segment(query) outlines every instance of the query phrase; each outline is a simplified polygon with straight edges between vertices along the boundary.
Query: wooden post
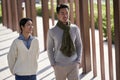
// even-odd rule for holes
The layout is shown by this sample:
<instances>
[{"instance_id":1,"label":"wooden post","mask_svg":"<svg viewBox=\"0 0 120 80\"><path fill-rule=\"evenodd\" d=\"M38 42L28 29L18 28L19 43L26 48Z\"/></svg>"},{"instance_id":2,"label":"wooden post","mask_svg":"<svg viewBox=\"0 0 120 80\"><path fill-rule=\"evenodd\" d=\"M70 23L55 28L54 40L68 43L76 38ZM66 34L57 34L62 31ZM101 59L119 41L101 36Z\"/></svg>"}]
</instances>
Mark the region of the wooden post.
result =
<instances>
[{"instance_id":1,"label":"wooden post","mask_svg":"<svg viewBox=\"0 0 120 80\"><path fill-rule=\"evenodd\" d=\"M79 7L80 11L80 23L81 33L83 45L83 65L82 63L83 69L83 73L87 73L87 72L91 71L91 58L90 54L91 56L90 51L90 43L89 28L89 23L88 8L88 0L81 0L79 1L80 7L79 5L80 9Z\"/></svg>"},{"instance_id":2,"label":"wooden post","mask_svg":"<svg viewBox=\"0 0 120 80\"><path fill-rule=\"evenodd\" d=\"M73 6L74 0L70 0L70 19L71 23L74 23L74 15Z\"/></svg>"},{"instance_id":3,"label":"wooden post","mask_svg":"<svg viewBox=\"0 0 120 80\"><path fill-rule=\"evenodd\" d=\"M47 38L47 32L49 28L49 17L48 12L49 14L48 9L48 0L41 0L42 2L42 12L43 20L43 24L44 38L44 48L46 51L47 46L46 42Z\"/></svg>"},{"instance_id":4,"label":"wooden post","mask_svg":"<svg viewBox=\"0 0 120 80\"><path fill-rule=\"evenodd\" d=\"M1 0L2 8L2 20L3 26L7 27L7 7L6 0Z\"/></svg>"},{"instance_id":5,"label":"wooden post","mask_svg":"<svg viewBox=\"0 0 120 80\"><path fill-rule=\"evenodd\" d=\"M12 29L12 17L11 10L11 6L10 2L12 2L10 0L6 0L7 2L6 1L7 7L7 21L8 19L7 24L8 24L7 27L11 29Z\"/></svg>"},{"instance_id":6,"label":"wooden post","mask_svg":"<svg viewBox=\"0 0 120 80\"><path fill-rule=\"evenodd\" d=\"M26 17L32 18L33 22L34 30L33 31L33 35L36 36L37 36L37 31L36 18L36 11L35 4L35 0L25 0L26 12Z\"/></svg>"},{"instance_id":7,"label":"wooden post","mask_svg":"<svg viewBox=\"0 0 120 80\"><path fill-rule=\"evenodd\" d=\"M30 17L29 18L31 17L31 11L30 13L31 8L30 4L30 0L25 0L25 6L26 10L25 14L26 12L26 17Z\"/></svg>"},{"instance_id":8,"label":"wooden post","mask_svg":"<svg viewBox=\"0 0 120 80\"><path fill-rule=\"evenodd\" d=\"M75 21L76 25L80 27L80 18L79 5L79 0L75 0L75 9L76 19L75 17L76 20Z\"/></svg>"},{"instance_id":9,"label":"wooden post","mask_svg":"<svg viewBox=\"0 0 120 80\"><path fill-rule=\"evenodd\" d=\"M19 20L23 17L22 14L22 0L17 0L17 5L18 17L18 21L21 21Z\"/></svg>"},{"instance_id":10,"label":"wooden post","mask_svg":"<svg viewBox=\"0 0 120 80\"><path fill-rule=\"evenodd\" d=\"M66 3L68 3L68 0L57 0L57 4Z\"/></svg>"},{"instance_id":11,"label":"wooden post","mask_svg":"<svg viewBox=\"0 0 120 80\"><path fill-rule=\"evenodd\" d=\"M103 41L103 36L102 23L102 7L101 0L97 0L98 4L97 3L98 9L98 23L99 37L99 42L100 46L99 44L100 50L100 59L101 73L101 79L104 80L105 80L105 74L106 76L105 71L105 65L104 54Z\"/></svg>"},{"instance_id":12,"label":"wooden post","mask_svg":"<svg viewBox=\"0 0 120 80\"><path fill-rule=\"evenodd\" d=\"M116 61L116 80L120 80L120 0L113 0L114 12L114 21L115 35L115 53L116 59L115 57Z\"/></svg>"},{"instance_id":13,"label":"wooden post","mask_svg":"<svg viewBox=\"0 0 120 80\"><path fill-rule=\"evenodd\" d=\"M55 1L51 0L51 13L52 23L52 27L54 24L54 2Z\"/></svg>"},{"instance_id":14,"label":"wooden post","mask_svg":"<svg viewBox=\"0 0 120 80\"><path fill-rule=\"evenodd\" d=\"M33 22L34 29L33 34L35 36L39 36L37 34L37 30L36 17L36 13L35 0L30 0L30 13L31 13L30 17L32 18Z\"/></svg>"},{"instance_id":15,"label":"wooden post","mask_svg":"<svg viewBox=\"0 0 120 80\"><path fill-rule=\"evenodd\" d=\"M108 43L108 52L109 60L108 58L109 62L109 76L110 80L114 80L114 76L113 73L114 75L113 66L113 62L112 49L112 44L111 31L111 27L110 14L110 0L106 0L106 16L107 22L106 20L107 24L107 29Z\"/></svg>"},{"instance_id":16,"label":"wooden post","mask_svg":"<svg viewBox=\"0 0 120 80\"><path fill-rule=\"evenodd\" d=\"M12 0L11 3L12 5L11 6L12 10L11 8L12 16L12 25L13 31L18 31L19 33L18 23L18 19L17 6L17 1L16 0Z\"/></svg>"},{"instance_id":17,"label":"wooden post","mask_svg":"<svg viewBox=\"0 0 120 80\"><path fill-rule=\"evenodd\" d=\"M95 32L94 19L94 1L92 0L90 0L90 23L91 27L90 25L91 29L91 32L92 36L91 34L92 40L92 47L93 61L93 72L95 78L97 75L97 65L96 52L96 45L95 36Z\"/></svg>"}]
</instances>

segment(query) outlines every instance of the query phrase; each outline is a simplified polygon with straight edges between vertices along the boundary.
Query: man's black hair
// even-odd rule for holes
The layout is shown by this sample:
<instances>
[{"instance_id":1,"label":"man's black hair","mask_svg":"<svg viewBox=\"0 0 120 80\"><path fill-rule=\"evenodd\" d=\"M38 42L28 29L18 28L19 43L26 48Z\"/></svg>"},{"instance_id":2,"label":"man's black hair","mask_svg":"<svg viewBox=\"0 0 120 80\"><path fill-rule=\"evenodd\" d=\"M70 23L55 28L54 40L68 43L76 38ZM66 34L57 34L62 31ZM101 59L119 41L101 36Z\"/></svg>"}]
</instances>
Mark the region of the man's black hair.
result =
<instances>
[{"instance_id":1,"label":"man's black hair","mask_svg":"<svg viewBox=\"0 0 120 80\"><path fill-rule=\"evenodd\" d=\"M61 4L57 6L56 9L57 15L59 13L60 9L65 8L67 8L69 11L69 6L66 4Z\"/></svg>"}]
</instances>

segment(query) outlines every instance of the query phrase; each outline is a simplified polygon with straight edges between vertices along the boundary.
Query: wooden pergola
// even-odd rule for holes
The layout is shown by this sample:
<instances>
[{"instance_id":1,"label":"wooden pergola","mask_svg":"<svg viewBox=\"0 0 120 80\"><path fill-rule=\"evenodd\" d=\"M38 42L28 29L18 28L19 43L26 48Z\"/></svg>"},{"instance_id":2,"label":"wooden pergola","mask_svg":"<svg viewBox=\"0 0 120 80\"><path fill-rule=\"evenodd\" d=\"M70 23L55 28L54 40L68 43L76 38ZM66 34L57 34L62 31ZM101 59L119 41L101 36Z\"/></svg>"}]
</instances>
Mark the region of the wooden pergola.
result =
<instances>
[{"instance_id":1,"label":"wooden pergola","mask_svg":"<svg viewBox=\"0 0 120 80\"><path fill-rule=\"evenodd\" d=\"M97 77L97 73L96 54L95 38L94 27L94 21L93 0L90 0L90 15L89 16L88 7L88 2L89 0L56 0L57 4L65 3L69 3L70 5L70 18L71 22L77 24L81 31L81 33L83 44L83 60L81 66L82 69L83 67L83 74L86 74L90 72L93 72L93 77ZM11 29L14 31L15 31L19 32L18 21L23 17L29 17L33 19L34 28L34 32L33 35L37 36L39 34L37 34L36 15L35 0L1 0L2 6L2 14L3 26ZM120 0L113 0L114 16L115 35L115 47L116 71L116 75L115 75L117 80L120 80L120 75L119 77L120 71ZM102 38L103 38L102 27L102 23L101 4L101 0L97 0L98 6L97 4L98 10L98 26L100 42L100 56L101 74L101 79L104 80L105 80L105 76L104 59L104 53L103 42ZM113 75L113 64L112 60L111 41L111 34L109 31L111 30L109 26L110 26L110 0L106 0L106 8L107 26L108 26L107 30L109 30L108 33L108 38L109 38L108 42L109 62L109 79L112 80L113 80L114 76ZM47 30L48 32L49 27L48 2L49 0L41 0L42 10L43 23L44 39L44 48L46 51ZM53 23L51 24L54 24L54 17L53 0L50 0L51 3L52 17ZM91 53L90 40L90 35L89 31L91 25L92 35L92 53ZM75 5L75 11L73 11L73 2ZM72 17L74 12L77 17L76 18ZM25 10L25 14L23 16L23 10ZM91 60L91 54L93 55L92 56L93 60ZM24 2L25 6L25 7L22 6ZM93 68L91 67L92 65L93 67ZM94 64L91 64L92 63Z\"/></svg>"},{"instance_id":2,"label":"wooden pergola","mask_svg":"<svg viewBox=\"0 0 120 80\"><path fill-rule=\"evenodd\" d=\"M19 26L18 28L19 24L18 26L19 23L18 22L21 18L26 17L28 17L33 19L33 24L35 28L34 29L33 35L37 36L37 32L36 19L36 13L35 4L35 0L1 0L2 6L2 14L3 26L4 26L13 30L14 31L18 31L19 33ZM24 9L26 13L23 15L23 11ZM25 7L22 6L26 5L25 6ZM24 16L25 15L27 16Z\"/></svg>"}]
</instances>

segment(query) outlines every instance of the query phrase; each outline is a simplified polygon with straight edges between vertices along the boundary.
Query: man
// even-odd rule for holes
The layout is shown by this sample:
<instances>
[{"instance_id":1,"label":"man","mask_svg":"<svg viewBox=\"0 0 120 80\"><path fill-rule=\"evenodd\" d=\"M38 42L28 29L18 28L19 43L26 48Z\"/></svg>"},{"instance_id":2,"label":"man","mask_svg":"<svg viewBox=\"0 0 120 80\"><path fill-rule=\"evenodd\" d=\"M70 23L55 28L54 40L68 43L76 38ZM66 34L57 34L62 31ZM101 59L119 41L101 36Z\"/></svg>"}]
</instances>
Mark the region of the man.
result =
<instances>
[{"instance_id":1,"label":"man","mask_svg":"<svg viewBox=\"0 0 120 80\"><path fill-rule=\"evenodd\" d=\"M51 64L54 69L56 78L56 80L67 80L65 79L72 80L79 80L79 64L81 63L82 49L82 43L80 34L80 30L79 29L76 25L70 24L69 17L69 9L68 5L64 4L61 4L57 6L56 11L57 13L58 21L55 27L51 29L48 30L47 45L47 50L49 59Z\"/></svg>"}]
</instances>

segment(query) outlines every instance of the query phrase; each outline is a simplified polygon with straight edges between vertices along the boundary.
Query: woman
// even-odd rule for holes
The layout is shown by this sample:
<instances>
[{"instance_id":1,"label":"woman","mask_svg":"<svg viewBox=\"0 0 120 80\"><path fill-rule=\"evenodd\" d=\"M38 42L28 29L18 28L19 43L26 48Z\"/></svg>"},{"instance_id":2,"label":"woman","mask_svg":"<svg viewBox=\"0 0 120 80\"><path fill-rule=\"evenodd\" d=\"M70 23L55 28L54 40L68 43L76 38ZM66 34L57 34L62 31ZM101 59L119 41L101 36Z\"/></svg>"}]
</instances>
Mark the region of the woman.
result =
<instances>
[{"instance_id":1,"label":"woman","mask_svg":"<svg viewBox=\"0 0 120 80\"><path fill-rule=\"evenodd\" d=\"M18 38L14 40L10 48L10 50L7 56L8 62L9 67L12 74L15 75L15 79L18 80L36 80L36 76L37 68L38 65L37 60L39 56L39 42L37 38L32 36L33 26L32 19L28 18L22 18L19 23L20 28L21 32Z\"/></svg>"}]
</instances>

